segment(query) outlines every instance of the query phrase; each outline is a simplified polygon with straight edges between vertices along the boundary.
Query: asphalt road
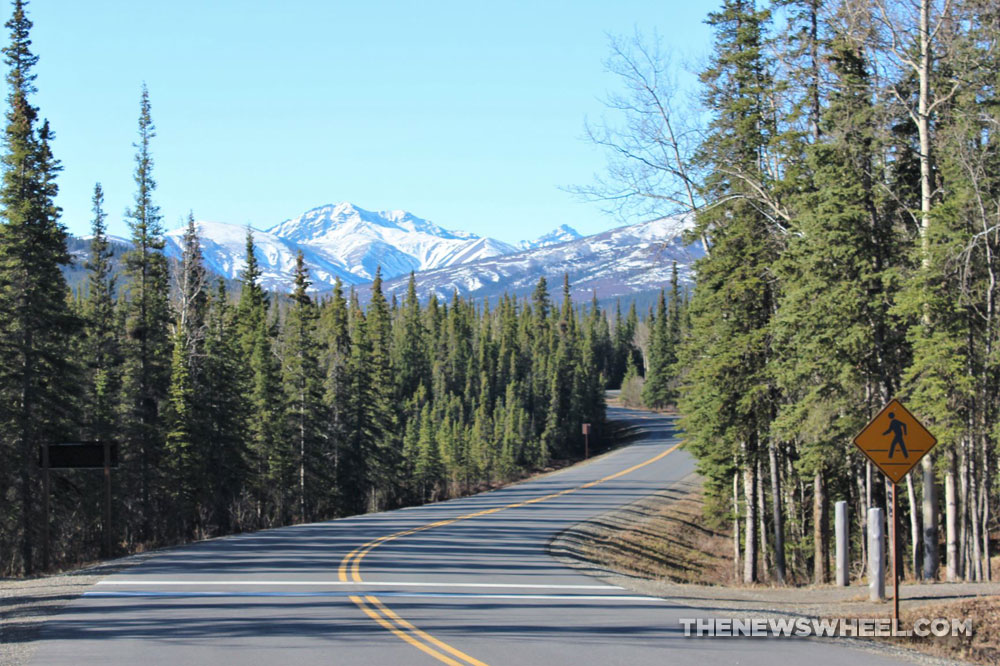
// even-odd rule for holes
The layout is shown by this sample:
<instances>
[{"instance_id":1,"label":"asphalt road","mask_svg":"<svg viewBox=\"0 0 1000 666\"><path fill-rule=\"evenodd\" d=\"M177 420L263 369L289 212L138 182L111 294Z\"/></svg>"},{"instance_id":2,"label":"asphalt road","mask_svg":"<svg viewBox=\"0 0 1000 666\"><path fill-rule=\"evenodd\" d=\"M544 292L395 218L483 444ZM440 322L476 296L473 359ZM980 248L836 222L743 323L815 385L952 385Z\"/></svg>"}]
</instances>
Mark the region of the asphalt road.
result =
<instances>
[{"instance_id":1,"label":"asphalt road","mask_svg":"<svg viewBox=\"0 0 1000 666\"><path fill-rule=\"evenodd\" d=\"M713 609L688 607L676 601L641 596L610 586L559 563L547 554L546 545L556 533L574 524L664 488L693 471L693 460L677 446L669 420L639 412L609 409L609 416L641 423L643 435L636 443L610 454L554 474L478 496L421 507L217 539L169 551L101 582L46 623L32 664L50 666L138 664L142 666L220 664L258 665L365 664L479 666L509 664L571 665L760 664L896 664L900 662L829 641L764 638L685 638L679 619L712 617Z\"/></svg>"}]
</instances>

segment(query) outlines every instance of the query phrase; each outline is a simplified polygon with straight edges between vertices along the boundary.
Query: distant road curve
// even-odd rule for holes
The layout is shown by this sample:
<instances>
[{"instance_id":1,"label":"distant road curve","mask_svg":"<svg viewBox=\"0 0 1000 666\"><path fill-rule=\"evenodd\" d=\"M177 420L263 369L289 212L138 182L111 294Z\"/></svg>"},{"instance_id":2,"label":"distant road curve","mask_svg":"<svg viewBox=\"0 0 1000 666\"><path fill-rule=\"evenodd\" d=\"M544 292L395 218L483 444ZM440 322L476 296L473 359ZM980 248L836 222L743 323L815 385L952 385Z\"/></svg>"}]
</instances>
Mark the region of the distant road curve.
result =
<instances>
[{"instance_id":1,"label":"distant road curve","mask_svg":"<svg viewBox=\"0 0 1000 666\"><path fill-rule=\"evenodd\" d=\"M223 538L174 549L102 581L46 623L33 663L46 666L137 664L142 666L208 664L270 665L397 664L469 666L619 664L753 664L800 663L817 666L861 658L864 664L902 663L833 643L795 639L712 639L684 637L679 619L709 617L713 609L693 608L671 600L637 595L593 579L552 559L545 550L550 540L565 528L670 486L693 471L693 459L679 447L670 418L636 411L609 408L609 417L637 425L640 439L627 447L565 470L477 496L420 507Z\"/></svg>"}]
</instances>

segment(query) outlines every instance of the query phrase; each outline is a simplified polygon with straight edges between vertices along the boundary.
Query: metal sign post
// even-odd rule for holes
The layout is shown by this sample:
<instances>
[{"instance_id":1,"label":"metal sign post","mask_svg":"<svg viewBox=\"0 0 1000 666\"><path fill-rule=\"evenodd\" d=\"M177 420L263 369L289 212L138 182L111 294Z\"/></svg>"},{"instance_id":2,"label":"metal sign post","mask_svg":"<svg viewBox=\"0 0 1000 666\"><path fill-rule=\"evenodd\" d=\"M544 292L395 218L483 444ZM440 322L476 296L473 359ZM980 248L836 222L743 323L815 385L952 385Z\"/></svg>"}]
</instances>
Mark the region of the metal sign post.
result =
<instances>
[{"instance_id":1,"label":"metal sign post","mask_svg":"<svg viewBox=\"0 0 1000 666\"><path fill-rule=\"evenodd\" d=\"M891 502L890 535L891 546L893 589L893 626L898 629L900 576L898 566L898 546L897 542L898 518L897 483L907 475L937 442L936 438L896 399L890 401L868 425L853 439L854 443L890 481Z\"/></svg>"},{"instance_id":2,"label":"metal sign post","mask_svg":"<svg viewBox=\"0 0 1000 666\"><path fill-rule=\"evenodd\" d=\"M899 592L900 578L898 566L898 549L897 536L899 524L898 518L897 487L897 483L893 482L891 484L892 504L891 509L892 513L891 524L892 569L893 587L893 626L898 628L899 614Z\"/></svg>"}]
</instances>

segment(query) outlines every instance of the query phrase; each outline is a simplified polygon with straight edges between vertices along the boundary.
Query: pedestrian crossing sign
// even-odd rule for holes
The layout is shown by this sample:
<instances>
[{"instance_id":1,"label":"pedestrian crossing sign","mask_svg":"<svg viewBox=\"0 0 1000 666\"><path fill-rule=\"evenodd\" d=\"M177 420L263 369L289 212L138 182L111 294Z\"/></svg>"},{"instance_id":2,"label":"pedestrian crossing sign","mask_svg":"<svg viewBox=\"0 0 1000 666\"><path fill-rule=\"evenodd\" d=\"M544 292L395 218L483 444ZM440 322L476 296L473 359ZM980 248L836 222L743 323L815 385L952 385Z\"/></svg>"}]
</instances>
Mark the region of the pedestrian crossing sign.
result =
<instances>
[{"instance_id":1,"label":"pedestrian crossing sign","mask_svg":"<svg viewBox=\"0 0 1000 666\"><path fill-rule=\"evenodd\" d=\"M854 444L889 478L896 484L905 477L920 460L938 441L899 401L892 399L881 411L854 439Z\"/></svg>"}]
</instances>

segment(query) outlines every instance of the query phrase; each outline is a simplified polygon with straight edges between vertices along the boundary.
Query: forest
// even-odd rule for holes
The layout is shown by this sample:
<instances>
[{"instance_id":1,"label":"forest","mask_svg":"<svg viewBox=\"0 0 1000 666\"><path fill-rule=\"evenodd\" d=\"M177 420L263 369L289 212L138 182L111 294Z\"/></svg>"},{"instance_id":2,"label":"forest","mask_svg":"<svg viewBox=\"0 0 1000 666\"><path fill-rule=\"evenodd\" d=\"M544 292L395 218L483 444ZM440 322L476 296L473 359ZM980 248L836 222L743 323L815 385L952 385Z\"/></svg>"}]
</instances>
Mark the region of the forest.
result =
<instances>
[{"instance_id":1,"label":"forest","mask_svg":"<svg viewBox=\"0 0 1000 666\"><path fill-rule=\"evenodd\" d=\"M832 503L847 500L852 517L852 575L866 571L866 508L890 506L887 481L852 444L853 438L892 397L900 399L939 440L900 486L901 560L912 578L989 580L996 543L998 406L998 252L1000 248L1000 5L990 0L727 0L706 17L715 39L699 75L697 103L686 103L664 50L647 37L613 41L609 66L624 90L607 101L620 120L589 127L590 138L610 150L608 175L584 193L628 212L691 215L696 222L692 240L703 244L685 332L669 383L678 404L687 447L696 457L708 491L708 513L733 531L734 577L745 582L824 583L830 577Z\"/></svg>"},{"instance_id":2,"label":"forest","mask_svg":"<svg viewBox=\"0 0 1000 666\"><path fill-rule=\"evenodd\" d=\"M252 230L246 232L246 265L235 291L207 273L191 216L181 261L167 260L155 190L153 147L156 136L148 90L141 90L135 148L134 201L126 215L133 247L122 257L112 257L101 184L95 186L86 284L71 293L60 269L70 262L56 198L59 163L51 151L52 130L31 101L37 56L30 51L30 21L20 0L8 22L11 42L4 49L9 93L0 192L0 462L0 576L25 575L199 538L388 509L480 491L583 455L582 422L593 423L597 435L604 421L604 389L637 353L631 342L638 320L634 307L626 320L617 312L618 336L612 339L609 317L596 306L574 307L565 279L560 298L553 299L543 277L530 299L503 298L496 307L461 299L419 301L412 281L403 302L387 302L377 275L366 308L340 286L322 297L311 291L309 277L300 252L291 295L262 290ZM116 443L120 465L113 469L110 553L102 537L103 477L100 470L53 470L46 516L39 447L80 441Z\"/></svg>"},{"instance_id":3,"label":"forest","mask_svg":"<svg viewBox=\"0 0 1000 666\"><path fill-rule=\"evenodd\" d=\"M581 422L604 422L604 389L618 387L653 408L677 408L686 449L695 456L706 486L706 513L732 533L734 576L746 583L824 583L830 579L832 506L841 499L851 507L852 574L866 570L866 509L891 506L888 485L851 441L890 398L900 399L936 437L939 444L900 485L899 520L906 574L915 579L990 580L997 527L997 450L1000 402L997 305L1000 240L1000 7L990 0L726 0L705 18L714 33L710 56L699 66L697 100L687 100L665 51L645 36L613 40L607 64L622 88L607 100L614 118L586 128L591 140L609 150L607 173L581 193L621 213L643 217L683 215L694 222L689 241L703 249L690 299L675 278L648 314L572 304L565 280L560 301L542 280L530 299L505 298L495 307L459 299L422 303L413 287L401 302L387 302L377 278L364 308L352 291L316 296L300 259L292 295L273 295L260 287L249 230L245 269L236 290L208 279L192 222L179 263L166 260L153 174L153 126L149 94L142 89L136 145L134 202L127 215L133 243L120 276L112 271L100 185L95 187L88 285L73 294L59 271L69 260L56 200L59 163L51 150L52 130L31 102L34 62L23 1L15 0L6 55L8 93L0 204L0 489L0 575L21 575L91 559L101 554L100 477L88 471L58 473L52 485L51 552L43 552L37 448L44 442L117 441L122 464L114 472L114 552L127 552L208 536L389 508L474 492L582 455Z\"/></svg>"}]
</instances>

